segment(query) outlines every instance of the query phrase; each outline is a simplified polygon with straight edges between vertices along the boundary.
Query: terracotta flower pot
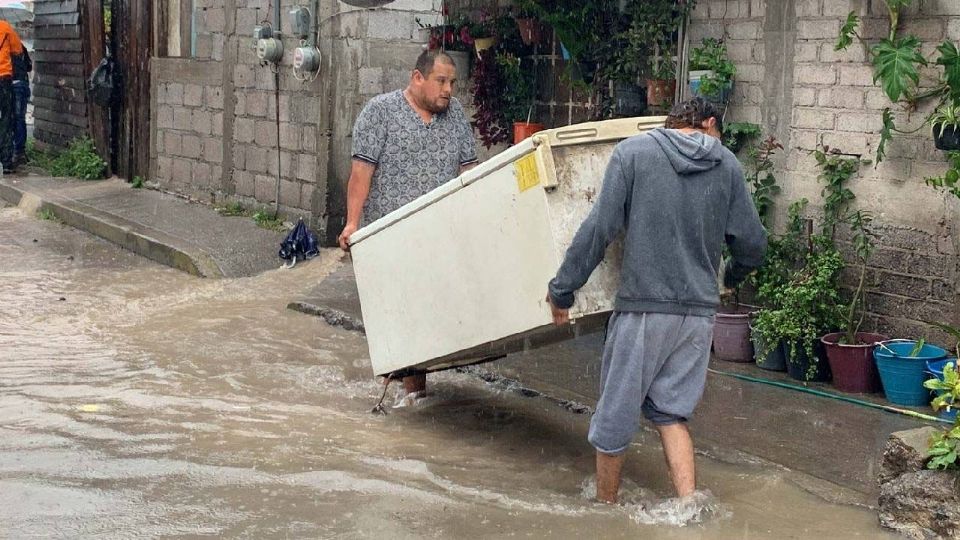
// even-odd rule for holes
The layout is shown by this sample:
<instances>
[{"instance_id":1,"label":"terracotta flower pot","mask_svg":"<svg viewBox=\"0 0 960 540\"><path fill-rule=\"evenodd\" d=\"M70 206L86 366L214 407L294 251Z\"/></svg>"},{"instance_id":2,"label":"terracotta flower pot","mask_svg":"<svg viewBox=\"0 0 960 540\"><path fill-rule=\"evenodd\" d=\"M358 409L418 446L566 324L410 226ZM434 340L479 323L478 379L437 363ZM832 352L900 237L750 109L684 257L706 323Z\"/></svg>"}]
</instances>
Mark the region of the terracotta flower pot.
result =
<instances>
[{"instance_id":1,"label":"terracotta flower pot","mask_svg":"<svg viewBox=\"0 0 960 540\"><path fill-rule=\"evenodd\" d=\"M833 376L833 384L838 390L855 393L873 393L881 391L882 387L880 377L873 358L873 350L876 343L888 340L887 336L869 333L856 333L857 341L862 344L844 344L838 343L845 333L831 333L822 337L821 341L825 348L827 357Z\"/></svg>"},{"instance_id":2,"label":"terracotta flower pot","mask_svg":"<svg viewBox=\"0 0 960 540\"><path fill-rule=\"evenodd\" d=\"M516 19L523 44L528 46L540 43L542 34L541 30L541 26L538 19L533 18L519 18L521 19Z\"/></svg>"},{"instance_id":3,"label":"terracotta flower pot","mask_svg":"<svg viewBox=\"0 0 960 540\"><path fill-rule=\"evenodd\" d=\"M647 103L651 106L669 106L673 104L676 87L676 80L651 79L647 81Z\"/></svg>"},{"instance_id":4,"label":"terracotta flower pot","mask_svg":"<svg viewBox=\"0 0 960 540\"><path fill-rule=\"evenodd\" d=\"M529 137L535 133L544 129L544 125L539 123L516 121L513 125L514 136L513 143L516 144Z\"/></svg>"}]
</instances>

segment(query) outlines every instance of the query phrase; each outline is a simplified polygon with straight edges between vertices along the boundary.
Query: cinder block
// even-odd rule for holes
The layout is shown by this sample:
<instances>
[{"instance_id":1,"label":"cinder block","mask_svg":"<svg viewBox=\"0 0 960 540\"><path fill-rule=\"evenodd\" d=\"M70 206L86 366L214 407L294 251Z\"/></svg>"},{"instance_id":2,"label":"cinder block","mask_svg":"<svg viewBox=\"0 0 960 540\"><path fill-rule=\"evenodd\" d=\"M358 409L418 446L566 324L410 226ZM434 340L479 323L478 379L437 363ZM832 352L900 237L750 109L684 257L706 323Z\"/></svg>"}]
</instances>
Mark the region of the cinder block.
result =
<instances>
[{"instance_id":1,"label":"cinder block","mask_svg":"<svg viewBox=\"0 0 960 540\"><path fill-rule=\"evenodd\" d=\"M174 108L168 105L159 105L157 109L157 124L159 129L169 129L174 127Z\"/></svg>"},{"instance_id":2,"label":"cinder block","mask_svg":"<svg viewBox=\"0 0 960 540\"><path fill-rule=\"evenodd\" d=\"M296 175L297 178L308 182L314 182L317 180L316 167L317 156L313 154L300 154L298 160L298 167Z\"/></svg>"},{"instance_id":3,"label":"cinder block","mask_svg":"<svg viewBox=\"0 0 960 540\"><path fill-rule=\"evenodd\" d=\"M833 87L819 90L818 97L818 105L822 107L850 109L863 109L864 105L864 97L865 93L863 89L859 87Z\"/></svg>"},{"instance_id":4,"label":"cinder block","mask_svg":"<svg viewBox=\"0 0 960 540\"><path fill-rule=\"evenodd\" d=\"M288 150L299 151L300 149L301 134L300 125L293 123L281 123L280 128L280 140L281 148Z\"/></svg>"},{"instance_id":5,"label":"cinder block","mask_svg":"<svg viewBox=\"0 0 960 540\"><path fill-rule=\"evenodd\" d=\"M291 180L281 180L280 199L280 203L285 206L292 207L299 207L301 191L301 186L299 182Z\"/></svg>"},{"instance_id":6,"label":"cinder block","mask_svg":"<svg viewBox=\"0 0 960 540\"><path fill-rule=\"evenodd\" d=\"M367 13L367 29L366 36L371 39L394 40L411 40L413 37L415 24L413 13L382 10L372 10Z\"/></svg>"},{"instance_id":7,"label":"cinder block","mask_svg":"<svg viewBox=\"0 0 960 540\"><path fill-rule=\"evenodd\" d=\"M186 157L195 159L200 157L202 153L202 143L200 137L191 134L182 136L182 155Z\"/></svg>"},{"instance_id":8,"label":"cinder block","mask_svg":"<svg viewBox=\"0 0 960 540\"><path fill-rule=\"evenodd\" d=\"M277 127L274 121L256 121L255 137L254 139L257 145L265 147L277 147Z\"/></svg>"},{"instance_id":9,"label":"cinder block","mask_svg":"<svg viewBox=\"0 0 960 540\"><path fill-rule=\"evenodd\" d=\"M245 160L245 168L251 172L266 173L268 169L267 163L268 159L268 150L264 148L253 146L246 147Z\"/></svg>"},{"instance_id":10,"label":"cinder block","mask_svg":"<svg viewBox=\"0 0 960 540\"><path fill-rule=\"evenodd\" d=\"M204 135L208 135L212 132L211 117L211 113L200 109L192 111L192 118L193 130L197 133Z\"/></svg>"},{"instance_id":11,"label":"cinder block","mask_svg":"<svg viewBox=\"0 0 960 540\"><path fill-rule=\"evenodd\" d=\"M313 211L313 195L315 191L315 186L309 183L305 183L301 185L301 201L299 207L303 209Z\"/></svg>"},{"instance_id":12,"label":"cinder block","mask_svg":"<svg viewBox=\"0 0 960 540\"><path fill-rule=\"evenodd\" d=\"M211 172L211 166L207 163L198 161L192 164L192 179L195 186L209 187L212 183Z\"/></svg>"},{"instance_id":13,"label":"cinder block","mask_svg":"<svg viewBox=\"0 0 960 540\"><path fill-rule=\"evenodd\" d=\"M913 35L919 38L923 41L938 41L944 38L946 29L945 24L946 22L945 17L929 17L931 18L913 19L909 18L905 20L901 19L901 32L905 35Z\"/></svg>"},{"instance_id":14,"label":"cinder block","mask_svg":"<svg viewBox=\"0 0 960 540\"><path fill-rule=\"evenodd\" d=\"M276 199L276 179L272 177L258 174L259 175L255 175L255 198L262 203L274 202Z\"/></svg>"},{"instance_id":15,"label":"cinder block","mask_svg":"<svg viewBox=\"0 0 960 540\"><path fill-rule=\"evenodd\" d=\"M836 126L839 131L848 131L866 133L872 133L879 132L883 124L881 116L871 112L857 113L859 112L839 112L837 115L837 122Z\"/></svg>"},{"instance_id":16,"label":"cinder block","mask_svg":"<svg viewBox=\"0 0 960 540\"><path fill-rule=\"evenodd\" d=\"M361 68L358 73L359 83L359 91L361 95L374 95L384 92L383 79L383 68Z\"/></svg>"},{"instance_id":17,"label":"cinder block","mask_svg":"<svg viewBox=\"0 0 960 540\"><path fill-rule=\"evenodd\" d=\"M215 8L213 9L207 9L204 16L204 24L207 30L213 33L221 33L225 31L226 23L226 16L224 8Z\"/></svg>"},{"instance_id":18,"label":"cinder block","mask_svg":"<svg viewBox=\"0 0 960 540\"><path fill-rule=\"evenodd\" d=\"M837 19L820 19L816 20L800 20L797 24L797 39L824 40L828 40L835 41L839 34L840 26L840 21Z\"/></svg>"},{"instance_id":19,"label":"cinder block","mask_svg":"<svg viewBox=\"0 0 960 540\"><path fill-rule=\"evenodd\" d=\"M317 151L317 128L311 125L307 125L302 127L302 141L301 145L302 149L308 152L313 152Z\"/></svg>"},{"instance_id":20,"label":"cinder block","mask_svg":"<svg viewBox=\"0 0 960 540\"><path fill-rule=\"evenodd\" d=\"M797 128L818 129L826 130L834 128L836 116L834 112L817 109L797 108L794 111L793 126Z\"/></svg>"},{"instance_id":21,"label":"cinder block","mask_svg":"<svg viewBox=\"0 0 960 540\"><path fill-rule=\"evenodd\" d=\"M251 118L236 118L234 122L234 140L243 143L252 143L255 139L255 121Z\"/></svg>"},{"instance_id":22,"label":"cinder block","mask_svg":"<svg viewBox=\"0 0 960 540\"><path fill-rule=\"evenodd\" d=\"M234 67L234 83L237 88L253 88L256 84L256 70L252 65L239 64Z\"/></svg>"},{"instance_id":23,"label":"cinder block","mask_svg":"<svg viewBox=\"0 0 960 540\"><path fill-rule=\"evenodd\" d=\"M743 21L730 24L727 28L727 32L730 38L734 40L743 40L759 39L762 33L760 23L755 21Z\"/></svg>"},{"instance_id":24,"label":"cinder block","mask_svg":"<svg viewBox=\"0 0 960 540\"><path fill-rule=\"evenodd\" d=\"M837 66L829 64L796 64L794 72L794 82L800 84L810 84L833 85L837 83Z\"/></svg>"},{"instance_id":25,"label":"cinder block","mask_svg":"<svg viewBox=\"0 0 960 540\"><path fill-rule=\"evenodd\" d=\"M172 156L181 156L181 145L182 143L180 134L170 131L165 131L162 136L164 143L165 153Z\"/></svg>"},{"instance_id":26,"label":"cinder block","mask_svg":"<svg viewBox=\"0 0 960 540\"><path fill-rule=\"evenodd\" d=\"M183 100L185 106L198 107L203 104L203 87L195 84L186 84L184 87L184 95Z\"/></svg>"},{"instance_id":27,"label":"cinder block","mask_svg":"<svg viewBox=\"0 0 960 540\"><path fill-rule=\"evenodd\" d=\"M192 117L191 110L186 108L181 107L174 109L174 128L180 130L188 131L192 129Z\"/></svg>"},{"instance_id":28,"label":"cinder block","mask_svg":"<svg viewBox=\"0 0 960 540\"><path fill-rule=\"evenodd\" d=\"M224 118L222 111L212 115L211 122L211 134L219 136L223 136Z\"/></svg>"},{"instance_id":29,"label":"cinder block","mask_svg":"<svg viewBox=\"0 0 960 540\"><path fill-rule=\"evenodd\" d=\"M171 105L182 105L184 96L184 86L180 83L166 83L165 102Z\"/></svg>"},{"instance_id":30,"label":"cinder block","mask_svg":"<svg viewBox=\"0 0 960 540\"><path fill-rule=\"evenodd\" d=\"M255 184L254 175L244 170L234 169L232 177L236 194L241 196L252 197L255 195Z\"/></svg>"},{"instance_id":31,"label":"cinder block","mask_svg":"<svg viewBox=\"0 0 960 540\"><path fill-rule=\"evenodd\" d=\"M799 107L812 106L816 105L817 99L817 90L813 88L797 87L793 89L793 103L795 107Z\"/></svg>"},{"instance_id":32,"label":"cinder block","mask_svg":"<svg viewBox=\"0 0 960 540\"><path fill-rule=\"evenodd\" d=\"M867 65L839 65L837 67L839 74L839 84L845 86L873 86L873 68Z\"/></svg>"},{"instance_id":33,"label":"cinder block","mask_svg":"<svg viewBox=\"0 0 960 540\"><path fill-rule=\"evenodd\" d=\"M797 0L795 6L797 18L814 17L818 17L822 15L822 0Z\"/></svg>"},{"instance_id":34,"label":"cinder block","mask_svg":"<svg viewBox=\"0 0 960 540\"><path fill-rule=\"evenodd\" d=\"M218 164L222 162L223 156L223 146L222 139L213 137L209 138L206 138L203 143L203 159L208 162Z\"/></svg>"},{"instance_id":35,"label":"cinder block","mask_svg":"<svg viewBox=\"0 0 960 540\"><path fill-rule=\"evenodd\" d=\"M216 86L206 86L204 89L204 103L207 108L219 110L223 109L224 104L223 97L223 91L222 87Z\"/></svg>"},{"instance_id":36,"label":"cinder block","mask_svg":"<svg viewBox=\"0 0 960 540\"><path fill-rule=\"evenodd\" d=\"M794 52L794 61L798 63L813 63L818 61L819 57L819 52L821 44L818 42L800 42L795 45Z\"/></svg>"},{"instance_id":37,"label":"cinder block","mask_svg":"<svg viewBox=\"0 0 960 540\"><path fill-rule=\"evenodd\" d=\"M174 158L172 162L172 169L171 182L179 184L188 184L192 176L192 170L191 161L180 158Z\"/></svg>"},{"instance_id":38,"label":"cinder block","mask_svg":"<svg viewBox=\"0 0 960 540\"><path fill-rule=\"evenodd\" d=\"M819 58L820 62L837 62L860 63L866 62L866 52L862 45L856 42L843 51L836 51L834 43L828 42L821 44Z\"/></svg>"}]
</instances>

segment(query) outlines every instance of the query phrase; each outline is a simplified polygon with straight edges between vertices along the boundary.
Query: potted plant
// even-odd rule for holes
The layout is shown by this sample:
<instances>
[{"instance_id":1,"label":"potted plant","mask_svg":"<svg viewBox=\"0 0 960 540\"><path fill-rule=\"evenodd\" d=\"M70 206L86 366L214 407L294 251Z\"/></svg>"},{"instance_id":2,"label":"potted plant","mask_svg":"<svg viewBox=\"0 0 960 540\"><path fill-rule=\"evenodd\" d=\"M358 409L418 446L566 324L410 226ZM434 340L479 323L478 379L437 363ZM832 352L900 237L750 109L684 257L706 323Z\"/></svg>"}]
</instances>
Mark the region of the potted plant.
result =
<instances>
[{"instance_id":1,"label":"potted plant","mask_svg":"<svg viewBox=\"0 0 960 540\"><path fill-rule=\"evenodd\" d=\"M960 150L960 105L950 104L944 104L937 108L930 116L928 120L932 127L935 146L938 150L952 151L956 151Z\"/></svg>"},{"instance_id":2,"label":"potted plant","mask_svg":"<svg viewBox=\"0 0 960 540\"><path fill-rule=\"evenodd\" d=\"M784 328L791 322L783 319L786 314L778 303L778 295L788 284L793 274L801 265L806 253L806 246L804 241L805 223L802 213L808 203L807 199L801 199L788 206L788 223L784 234L770 237L763 264L751 278L756 289L756 298L761 307L751 324L751 340L754 346L756 364L761 368L776 371L787 371L784 345L786 339L795 335L798 332L785 332Z\"/></svg>"},{"instance_id":3,"label":"potted plant","mask_svg":"<svg viewBox=\"0 0 960 540\"><path fill-rule=\"evenodd\" d=\"M873 393L881 390L881 383L877 369L872 356L872 352L876 344L890 338L881 334L860 332L865 313L864 298L864 288L867 262L874 248L873 240L875 236L869 227L873 217L867 212L858 211L851 214L849 221L853 236L853 246L859 270L858 282L844 313L844 331L827 334L821 338L832 372L834 386L841 391L860 393Z\"/></svg>"},{"instance_id":4,"label":"potted plant","mask_svg":"<svg viewBox=\"0 0 960 540\"><path fill-rule=\"evenodd\" d=\"M484 51L493 48L497 43L497 37L495 33L492 17L486 12L482 10L477 17L477 20L469 23L467 27L469 35L473 42L474 49L478 55Z\"/></svg>"},{"instance_id":5,"label":"potted plant","mask_svg":"<svg viewBox=\"0 0 960 540\"><path fill-rule=\"evenodd\" d=\"M728 58L725 44L713 38L706 38L701 41L701 46L693 48L690 53L689 68L689 86L694 96L701 96L711 101L719 103L727 103L733 87L733 79L736 73L736 67Z\"/></svg>"},{"instance_id":6,"label":"potted plant","mask_svg":"<svg viewBox=\"0 0 960 540\"><path fill-rule=\"evenodd\" d=\"M740 290L738 286L726 300L722 303L715 316L715 321L713 333L713 349L715 357L721 360L733 362L749 362L753 360L753 345L750 339L750 318L755 310L754 306L745 305L740 302Z\"/></svg>"},{"instance_id":7,"label":"potted plant","mask_svg":"<svg viewBox=\"0 0 960 540\"><path fill-rule=\"evenodd\" d=\"M663 110L672 106L676 89L675 75L676 71L674 60L677 51L678 31L694 6L695 2L677 2L673 0L654 0L643 2L632 2L625 11L631 19L630 31L634 34L633 39L646 44L649 75L647 82L647 105Z\"/></svg>"},{"instance_id":8,"label":"potted plant","mask_svg":"<svg viewBox=\"0 0 960 540\"><path fill-rule=\"evenodd\" d=\"M524 68L522 58L509 53L499 53L496 58L501 77L501 81L506 91L502 94L501 99L500 109L504 119L508 124L512 124L514 144L545 128L542 124L530 121L534 104L534 83L532 75L532 70Z\"/></svg>"},{"instance_id":9,"label":"potted plant","mask_svg":"<svg viewBox=\"0 0 960 540\"><path fill-rule=\"evenodd\" d=\"M523 44L527 46L537 45L541 43L542 39L542 27L540 22L535 13L528 8L520 8L514 16Z\"/></svg>"}]
</instances>

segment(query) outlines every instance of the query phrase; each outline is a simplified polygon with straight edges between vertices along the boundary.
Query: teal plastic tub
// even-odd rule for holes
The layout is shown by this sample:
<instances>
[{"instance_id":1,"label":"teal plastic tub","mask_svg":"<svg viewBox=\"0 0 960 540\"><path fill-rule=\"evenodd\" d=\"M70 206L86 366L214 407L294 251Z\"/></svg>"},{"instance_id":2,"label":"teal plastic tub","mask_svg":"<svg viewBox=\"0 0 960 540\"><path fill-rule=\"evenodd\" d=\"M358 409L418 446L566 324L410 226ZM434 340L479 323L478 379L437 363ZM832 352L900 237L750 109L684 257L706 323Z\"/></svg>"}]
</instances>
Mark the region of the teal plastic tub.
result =
<instances>
[{"instance_id":1,"label":"teal plastic tub","mask_svg":"<svg viewBox=\"0 0 960 540\"><path fill-rule=\"evenodd\" d=\"M928 377L927 362L947 357L947 351L934 345L925 344L916 356L909 356L916 344L915 341L883 341L874 348L874 355L886 397L890 403L907 406L920 406L929 405L931 393L922 385Z\"/></svg>"}]
</instances>

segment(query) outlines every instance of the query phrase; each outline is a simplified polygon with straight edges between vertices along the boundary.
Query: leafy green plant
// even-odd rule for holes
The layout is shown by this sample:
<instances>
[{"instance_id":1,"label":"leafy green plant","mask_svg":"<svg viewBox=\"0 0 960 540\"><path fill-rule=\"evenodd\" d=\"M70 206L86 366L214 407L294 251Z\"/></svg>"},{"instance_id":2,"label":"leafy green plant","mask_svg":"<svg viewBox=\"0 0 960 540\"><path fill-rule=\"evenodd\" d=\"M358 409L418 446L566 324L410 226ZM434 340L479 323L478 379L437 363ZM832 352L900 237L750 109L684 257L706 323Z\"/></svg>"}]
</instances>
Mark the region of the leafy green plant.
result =
<instances>
[{"instance_id":1,"label":"leafy green plant","mask_svg":"<svg viewBox=\"0 0 960 540\"><path fill-rule=\"evenodd\" d=\"M757 300L765 307L772 308L779 307L777 303L777 295L789 282L793 273L802 266L808 251L806 240L806 221L802 215L808 203L807 199L801 199L792 203L788 209L788 222L783 234L770 237L763 264L751 278L757 292Z\"/></svg>"},{"instance_id":2,"label":"leafy green plant","mask_svg":"<svg viewBox=\"0 0 960 540\"><path fill-rule=\"evenodd\" d=\"M769 136L758 145L750 150L746 163L747 169L746 181L750 185L754 204L764 226L769 228L769 219L774 197L780 193L781 189L777 184L773 174L774 166L773 157L777 151L784 148L774 136Z\"/></svg>"},{"instance_id":3,"label":"leafy green plant","mask_svg":"<svg viewBox=\"0 0 960 540\"><path fill-rule=\"evenodd\" d=\"M693 48L690 53L689 70L711 70L712 74L701 77L698 91L700 95L711 97L719 97L726 88L731 84L736 73L736 67L727 55L726 45L721 41L711 38L706 38L701 41L701 46Z\"/></svg>"},{"instance_id":4,"label":"leafy green plant","mask_svg":"<svg viewBox=\"0 0 960 540\"><path fill-rule=\"evenodd\" d=\"M138 175L133 177L133 179L131 183L131 187L134 189L140 189L144 187L144 178Z\"/></svg>"},{"instance_id":5,"label":"leafy green plant","mask_svg":"<svg viewBox=\"0 0 960 540\"><path fill-rule=\"evenodd\" d=\"M939 135L942 137L948 127L960 128L960 105L953 105L945 104L938 107L928 118L928 122L936 130L939 125Z\"/></svg>"},{"instance_id":6,"label":"leafy green plant","mask_svg":"<svg viewBox=\"0 0 960 540\"><path fill-rule=\"evenodd\" d=\"M932 436L929 442L927 467L931 469L955 469L960 468L960 462L957 457L960 452L960 416L957 417L952 426ZM930 379L924 383L925 388L934 391L936 395L930 406L937 411L955 408L960 404L960 368L955 361L945 363L942 380ZM943 323L928 323L937 328L944 331L958 341L954 349L960 359L960 329Z\"/></svg>"},{"instance_id":7,"label":"leafy green plant","mask_svg":"<svg viewBox=\"0 0 960 540\"><path fill-rule=\"evenodd\" d=\"M81 137L71 141L67 149L59 153L39 151L34 144L28 142L27 155L31 163L44 169L52 176L59 177L72 177L86 180L103 179L108 164L97 154L93 141L87 137Z\"/></svg>"},{"instance_id":8,"label":"leafy green plant","mask_svg":"<svg viewBox=\"0 0 960 540\"><path fill-rule=\"evenodd\" d=\"M249 215L249 212L243 204L237 201L234 201L227 204L227 205L215 207L215 209L221 216L242 216Z\"/></svg>"},{"instance_id":9,"label":"leafy green plant","mask_svg":"<svg viewBox=\"0 0 960 540\"><path fill-rule=\"evenodd\" d=\"M502 93L500 97L501 102L499 106L500 111L506 124L510 125L513 121L526 121L530 113L535 98L534 93L533 67L524 67L520 57L507 53L498 53L496 57L497 64L501 72L501 81L505 88L509 90Z\"/></svg>"},{"instance_id":10,"label":"leafy green plant","mask_svg":"<svg viewBox=\"0 0 960 540\"><path fill-rule=\"evenodd\" d=\"M855 211L848 218L853 236L853 245L859 270L859 276L857 285L853 292L845 313L844 336L844 342L848 344L859 344L857 334L865 316L865 299L864 290L867 262L873 252L875 245L874 240L876 236L871 229L872 215L865 211Z\"/></svg>"},{"instance_id":11,"label":"leafy green plant","mask_svg":"<svg viewBox=\"0 0 960 540\"><path fill-rule=\"evenodd\" d=\"M899 36L902 10L912 4L914 0L884 0L888 9L889 22L888 36L869 47L857 31L861 21L855 12L850 12L840 31L834 50L844 50L852 44L855 38L864 44L874 71L874 82L879 84L892 103L904 101L910 109L915 109L921 100L936 99L939 103L950 102L954 105L960 104L960 53L955 44L948 40L942 42L936 48L938 57L929 59L923 55L923 43L915 35ZM895 127L892 114L887 108L883 113L883 127L875 161L879 164L884 159L886 144L896 132L903 132ZM921 91L920 69L929 65L942 66L943 72L930 90ZM930 122L928 117L924 123Z\"/></svg>"},{"instance_id":12,"label":"leafy green plant","mask_svg":"<svg viewBox=\"0 0 960 540\"><path fill-rule=\"evenodd\" d=\"M857 172L862 164L868 164L868 161L842 154L840 151L825 146L815 149L813 154L821 171L819 178L825 185L821 193L824 200L823 207L824 218L822 224L822 235L833 240L837 224L841 222L846 214L846 209L855 198L854 193L847 187L847 183Z\"/></svg>"},{"instance_id":13,"label":"leafy green plant","mask_svg":"<svg viewBox=\"0 0 960 540\"><path fill-rule=\"evenodd\" d=\"M722 139L723 144L734 153L739 152L747 142L761 135L761 127L757 124L746 122L730 122L724 124Z\"/></svg>"},{"instance_id":14,"label":"leafy green plant","mask_svg":"<svg viewBox=\"0 0 960 540\"><path fill-rule=\"evenodd\" d=\"M943 176L926 178L925 183L930 186L960 198L960 168L960 151L947 152L948 169Z\"/></svg>"},{"instance_id":15,"label":"leafy green plant","mask_svg":"<svg viewBox=\"0 0 960 540\"><path fill-rule=\"evenodd\" d=\"M42 220L55 221L59 221L59 220L53 211L48 208L40 208L36 213L37 217Z\"/></svg>"},{"instance_id":16,"label":"leafy green plant","mask_svg":"<svg viewBox=\"0 0 960 540\"><path fill-rule=\"evenodd\" d=\"M254 213L252 217L253 221L260 227L266 229L276 231L281 231L286 230L286 228L281 220L276 216L263 210L261 210Z\"/></svg>"}]
</instances>

